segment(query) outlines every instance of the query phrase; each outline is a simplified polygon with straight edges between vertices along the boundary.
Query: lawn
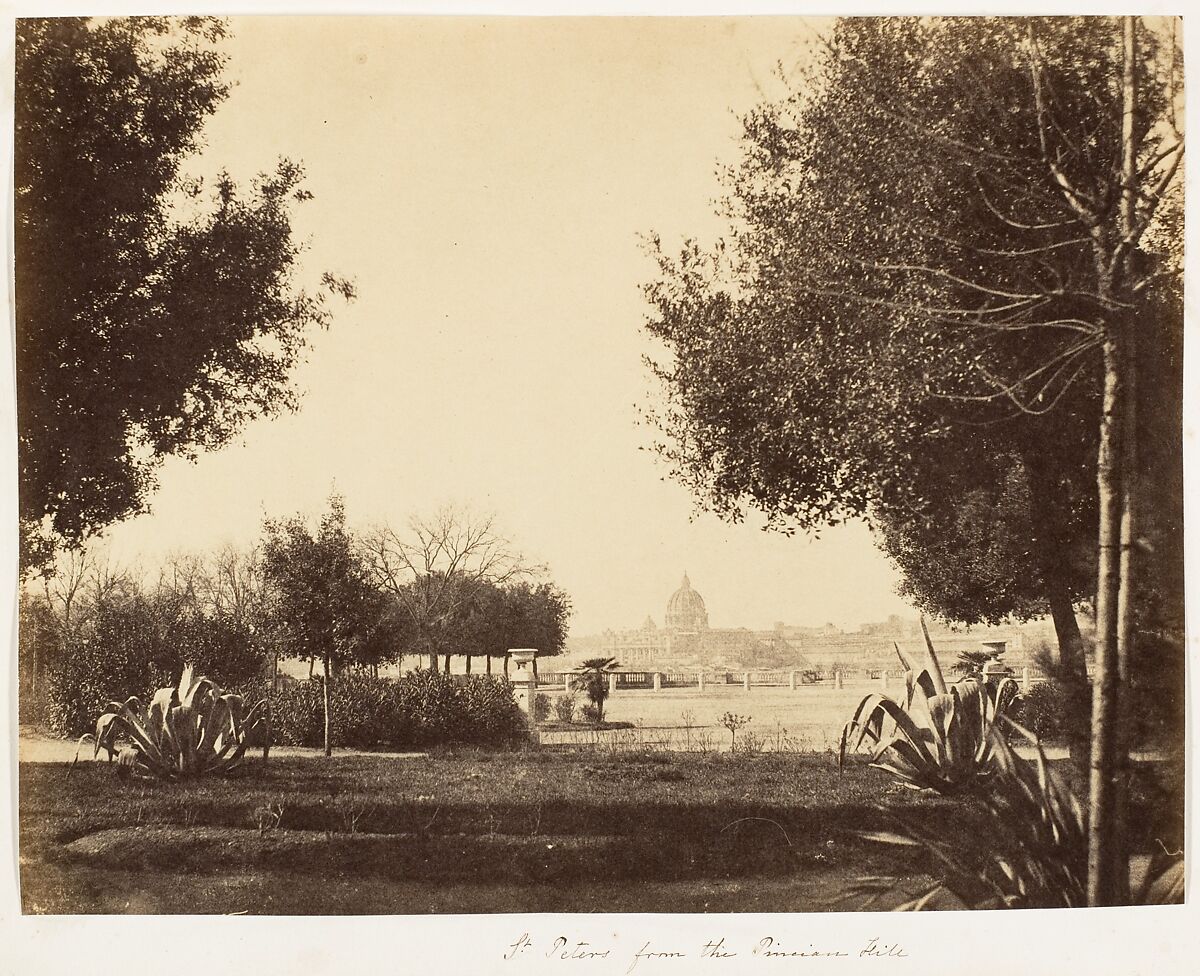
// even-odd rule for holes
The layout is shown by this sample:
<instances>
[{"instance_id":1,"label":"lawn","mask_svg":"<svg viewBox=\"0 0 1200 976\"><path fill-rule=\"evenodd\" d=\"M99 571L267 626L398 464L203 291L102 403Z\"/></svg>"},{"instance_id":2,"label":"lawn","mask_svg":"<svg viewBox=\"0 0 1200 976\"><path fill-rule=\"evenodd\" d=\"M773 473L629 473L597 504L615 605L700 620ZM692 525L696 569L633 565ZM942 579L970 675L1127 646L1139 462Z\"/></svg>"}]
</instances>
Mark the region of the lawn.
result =
<instances>
[{"instance_id":1,"label":"lawn","mask_svg":"<svg viewBox=\"0 0 1200 976\"><path fill-rule=\"evenodd\" d=\"M123 782L103 763L82 763L69 778L62 763L25 763L20 767L22 900L26 912L347 912L816 910L842 908L836 898L857 873L923 874L923 858L860 840L853 831L885 826L877 801L903 802L950 829L970 830L969 817L948 801L896 792L885 775L858 763L841 774L829 755L701 755L530 751L505 754L482 753L403 759L364 757L273 759L264 771L255 760L238 779L167 785Z\"/></svg>"},{"instance_id":2,"label":"lawn","mask_svg":"<svg viewBox=\"0 0 1200 976\"><path fill-rule=\"evenodd\" d=\"M976 850L982 823L969 805L894 787L889 777L857 760L840 773L831 754L746 754L542 749L508 753L475 752L406 758L367 756L273 758L264 769L255 758L237 778L173 784L120 781L106 763L82 762L69 777L64 763L20 764L22 900L25 912L362 913L802 911L847 910L858 906L839 899L858 877L897 875L911 893L938 868L922 850L879 845L855 834L890 827L888 809L898 808L966 851ZM1134 816L1141 850L1182 841L1182 810L1144 769ZM906 897L902 889L872 907L889 908Z\"/></svg>"}]
</instances>

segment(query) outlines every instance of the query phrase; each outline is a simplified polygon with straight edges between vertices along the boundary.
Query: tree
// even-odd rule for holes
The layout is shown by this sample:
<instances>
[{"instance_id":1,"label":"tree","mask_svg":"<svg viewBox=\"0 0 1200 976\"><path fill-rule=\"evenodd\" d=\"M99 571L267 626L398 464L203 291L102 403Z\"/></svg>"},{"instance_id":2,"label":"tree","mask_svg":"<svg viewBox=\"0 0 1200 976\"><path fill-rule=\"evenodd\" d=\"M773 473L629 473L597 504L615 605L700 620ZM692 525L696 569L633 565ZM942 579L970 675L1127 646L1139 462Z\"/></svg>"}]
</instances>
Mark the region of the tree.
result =
<instances>
[{"instance_id":1,"label":"tree","mask_svg":"<svg viewBox=\"0 0 1200 976\"><path fill-rule=\"evenodd\" d=\"M587 697L595 707L597 724L603 723L604 717L604 706L610 692L609 676L619 665L614 657L588 659L582 662L578 669L582 674L581 685Z\"/></svg>"},{"instance_id":2,"label":"tree","mask_svg":"<svg viewBox=\"0 0 1200 976\"><path fill-rule=\"evenodd\" d=\"M505 675L509 668L509 652L512 648L525 647L537 648L540 658L558 655L565 645L571 606L569 597L553 583L522 581L503 586L487 583L478 584L468 615L464 621L460 652L466 655L466 671L470 673L472 656L479 653L486 657L488 674L493 656L503 658ZM538 659L534 660L534 677Z\"/></svg>"},{"instance_id":3,"label":"tree","mask_svg":"<svg viewBox=\"0 0 1200 976\"><path fill-rule=\"evenodd\" d=\"M415 517L410 520L407 533L400 533L383 523L365 534L360 543L361 552L379 585L395 597L411 625L410 647L427 656L429 669L438 670L439 656L444 654L447 670L463 625L479 595L479 584L501 585L530 575L534 571L514 549L510 541L497 531L493 516L480 516L448 505L429 517Z\"/></svg>"},{"instance_id":4,"label":"tree","mask_svg":"<svg viewBox=\"0 0 1200 976\"><path fill-rule=\"evenodd\" d=\"M763 107L746 119L746 156L729 178L733 244L709 254L690 244L676 260L659 253L661 276L648 290L655 312L648 329L668 344L670 362L653 367L667 389L668 409L654 418L669 437L657 446L683 481L720 513L737 518L747 503L763 509L775 526L813 528L848 517L873 515L899 554L943 524L954 538L959 505L1002 496L1015 528L1028 525L1030 549L1011 545L1015 532L956 533L979 562L998 541L1006 558L1038 568L1043 599L1052 606L1064 655L1078 641L1069 599L1095 586L1099 677L1092 748L1092 904L1120 901L1125 860L1119 841L1123 738L1119 688L1128 675L1132 639L1140 464L1135 452L1139 400L1162 427L1161 406L1132 380L1144 355L1131 335L1152 332L1155 300L1177 275L1176 172L1184 144L1174 125L1176 44L1145 26L1099 18L1013 19L841 20L808 82L792 98ZM968 614L1012 613L1031 595L1012 585L969 596ZM1009 457L1025 484L980 482L961 460ZM951 574L915 575L908 582L934 603L958 602ZM1094 524L1094 570L1066 563Z\"/></svg>"},{"instance_id":5,"label":"tree","mask_svg":"<svg viewBox=\"0 0 1200 976\"><path fill-rule=\"evenodd\" d=\"M22 18L16 28L14 207L16 346L21 538L24 571L44 567L57 544L77 545L106 526L144 510L160 463L168 454L189 457L224 444L251 419L296 407L287 374L304 351L308 327L329 325L328 292L353 295L352 285L326 274L316 295L294 284L299 247L291 235L292 203L308 198L300 166L285 159L243 191L225 172L208 181L183 177L183 164L201 148L203 124L229 94L218 46L226 31L219 19L134 17L98 20Z\"/></svg>"},{"instance_id":6,"label":"tree","mask_svg":"<svg viewBox=\"0 0 1200 976\"><path fill-rule=\"evenodd\" d=\"M388 603L370 579L369 570L357 554L346 526L343 499L334 495L314 534L304 518L297 516L281 521L269 520L264 524L263 571L268 588L271 619L280 640L292 656L322 663L325 755L331 755L330 683L340 666L351 662L370 663L378 660L390 642Z\"/></svg>"}]
</instances>

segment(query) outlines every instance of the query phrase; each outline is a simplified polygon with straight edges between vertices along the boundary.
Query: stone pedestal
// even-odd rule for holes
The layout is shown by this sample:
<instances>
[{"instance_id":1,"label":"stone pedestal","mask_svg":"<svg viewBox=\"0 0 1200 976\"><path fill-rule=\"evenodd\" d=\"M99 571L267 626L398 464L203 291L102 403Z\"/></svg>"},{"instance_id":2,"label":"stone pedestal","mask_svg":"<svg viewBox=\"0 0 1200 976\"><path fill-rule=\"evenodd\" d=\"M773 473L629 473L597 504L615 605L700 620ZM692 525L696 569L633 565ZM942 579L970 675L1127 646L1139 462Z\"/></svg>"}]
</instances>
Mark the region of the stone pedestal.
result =
<instances>
[{"instance_id":1,"label":"stone pedestal","mask_svg":"<svg viewBox=\"0 0 1200 976\"><path fill-rule=\"evenodd\" d=\"M653 691L661 691L662 687L662 677L661 673L655 672L653 675Z\"/></svg>"},{"instance_id":2,"label":"stone pedestal","mask_svg":"<svg viewBox=\"0 0 1200 976\"><path fill-rule=\"evenodd\" d=\"M881 672L881 686L885 691L888 687L888 674L886 670Z\"/></svg>"},{"instance_id":3,"label":"stone pedestal","mask_svg":"<svg viewBox=\"0 0 1200 976\"><path fill-rule=\"evenodd\" d=\"M797 672L793 670L790 672L789 679L789 687L792 691L796 690L797 684Z\"/></svg>"},{"instance_id":4,"label":"stone pedestal","mask_svg":"<svg viewBox=\"0 0 1200 976\"><path fill-rule=\"evenodd\" d=\"M836 690L841 690L843 687L843 676L841 670L834 671L834 686Z\"/></svg>"},{"instance_id":5,"label":"stone pedestal","mask_svg":"<svg viewBox=\"0 0 1200 976\"><path fill-rule=\"evenodd\" d=\"M533 663L538 653L536 649L528 648L509 649L510 661L517 667L511 678L518 703L526 715L532 730L536 727L533 717L533 702L536 691L536 681L533 670Z\"/></svg>"},{"instance_id":6,"label":"stone pedestal","mask_svg":"<svg viewBox=\"0 0 1200 976\"><path fill-rule=\"evenodd\" d=\"M1031 687L1030 674L1028 666L1023 666L1021 672L1021 677L1020 686L1023 693L1028 693Z\"/></svg>"},{"instance_id":7,"label":"stone pedestal","mask_svg":"<svg viewBox=\"0 0 1200 976\"><path fill-rule=\"evenodd\" d=\"M749 672L745 672L743 680L743 687L745 691L751 691L751 678Z\"/></svg>"},{"instance_id":8,"label":"stone pedestal","mask_svg":"<svg viewBox=\"0 0 1200 976\"><path fill-rule=\"evenodd\" d=\"M615 694L617 689L617 677L615 673L610 673L608 678L609 684L609 691L610 695Z\"/></svg>"},{"instance_id":9,"label":"stone pedestal","mask_svg":"<svg viewBox=\"0 0 1200 976\"><path fill-rule=\"evenodd\" d=\"M699 692L703 692L705 684L704 677L704 673L700 672L697 676L697 686Z\"/></svg>"}]
</instances>

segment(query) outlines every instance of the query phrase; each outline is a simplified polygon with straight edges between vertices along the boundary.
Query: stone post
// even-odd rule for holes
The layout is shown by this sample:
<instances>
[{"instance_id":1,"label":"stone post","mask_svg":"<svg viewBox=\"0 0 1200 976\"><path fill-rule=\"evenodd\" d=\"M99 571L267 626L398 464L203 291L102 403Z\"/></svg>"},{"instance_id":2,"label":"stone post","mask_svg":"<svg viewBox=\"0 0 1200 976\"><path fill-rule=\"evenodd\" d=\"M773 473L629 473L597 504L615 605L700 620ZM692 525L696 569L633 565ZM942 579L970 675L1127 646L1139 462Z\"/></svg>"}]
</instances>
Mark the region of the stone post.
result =
<instances>
[{"instance_id":1,"label":"stone post","mask_svg":"<svg viewBox=\"0 0 1200 976\"><path fill-rule=\"evenodd\" d=\"M1020 683L1022 692L1027 694L1030 690L1031 687L1029 666L1023 666L1021 673L1021 681Z\"/></svg>"},{"instance_id":2,"label":"stone post","mask_svg":"<svg viewBox=\"0 0 1200 976\"><path fill-rule=\"evenodd\" d=\"M797 686L797 673L795 670L791 670L789 677L789 684L790 690L795 691Z\"/></svg>"},{"instance_id":3,"label":"stone post","mask_svg":"<svg viewBox=\"0 0 1200 976\"><path fill-rule=\"evenodd\" d=\"M656 671L653 675L653 690L656 692L661 691L662 687L662 674Z\"/></svg>"},{"instance_id":4,"label":"stone post","mask_svg":"<svg viewBox=\"0 0 1200 976\"><path fill-rule=\"evenodd\" d=\"M536 692L536 679L534 675L533 667L538 651L532 648L515 648L508 651L511 660L516 666L516 671L512 678L518 702L526 715L534 741L537 741L536 724L533 717L533 705Z\"/></svg>"},{"instance_id":5,"label":"stone post","mask_svg":"<svg viewBox=\"0 0 1200 976\"><path fill-rule=\"evenodd\" d=\"M841 670L835 670L834 675L834 684L835 690L841 690L843 687L843 676Z\"/></svg>"},{"instance_id":6,"label":"stone post","mask_svg":"<svg viewBox=\"0 0 1200 976\"><path fill-rule=\"evenodd\" d=\"M745 691L751 691L751 683L750 672L744 672L743 687Z\"/></svg>"},{"instance_id":7,"label":"stone post","mask_svg":"<svg viewBox=\"0 0 1200 976\"><path fill-rule=\"evenodd\" d=\"M572 689L572 674L564 674L563 681L564 679L564 693L569 694Z\"/></svg>"},{"instance_id":8,"label":"stone post","mask_svg":"<svg viewBox=\"0 0 1200 976\"><path fill-rule=\"evenodd\" d=\"M617 677L616 673L609 673L609 691L610 695L615 694L617 689Z\"/></svg>"},{"instance_id":9,"label":"stone post","mask_svg":"<svg viewBox=\"0 0 1200 976\"><path fill-rule=\"evenodd\" d=\"M881 686L883 690L887 690L888 686L888 673L885 668L881 673Z\"/></svg>"},{"instance_id":10,"label":"stone post","mask_svg":"<svg viewBox=\"0 0 1200 976\"><path fill-rule=\"evenodd\" d=\"M697 686L699 692L703 692L704 688L704 675L703 671L697 673Z\"/></svg>"}]
</instances>

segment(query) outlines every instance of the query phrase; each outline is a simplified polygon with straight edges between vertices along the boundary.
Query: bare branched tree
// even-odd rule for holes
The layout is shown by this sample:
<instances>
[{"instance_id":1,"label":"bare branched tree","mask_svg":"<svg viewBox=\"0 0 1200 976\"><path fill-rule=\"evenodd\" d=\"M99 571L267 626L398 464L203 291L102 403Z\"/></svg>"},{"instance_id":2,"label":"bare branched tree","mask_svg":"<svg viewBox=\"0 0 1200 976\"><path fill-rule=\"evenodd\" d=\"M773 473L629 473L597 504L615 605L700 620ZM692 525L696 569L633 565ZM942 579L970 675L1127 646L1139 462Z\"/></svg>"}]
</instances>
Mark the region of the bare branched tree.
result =
<instances>
[{"instance_id":1,"label":"bare branched tree","mask_svg":"<svg viewBox=\"0 0 1200 976\"><path fill-rule=\"evenodd\" d=\"M501 585L530 577L542 568L528 563L496 526L495 516L447 505L429 516L413 516L403 533L383 522L359 537L362 555L372 570L378 584L394 596L413 624L415 649L428 656L429 668L437 670L440 654L444 654L447 669L454 650L446 642L448 625L464 610L478 583Z\"/></svg>"}]
</instances>

